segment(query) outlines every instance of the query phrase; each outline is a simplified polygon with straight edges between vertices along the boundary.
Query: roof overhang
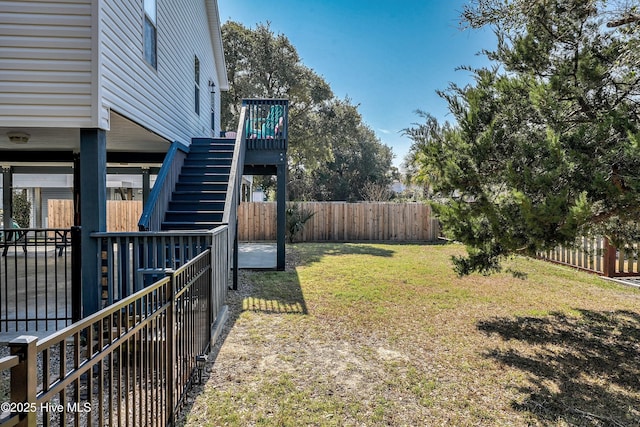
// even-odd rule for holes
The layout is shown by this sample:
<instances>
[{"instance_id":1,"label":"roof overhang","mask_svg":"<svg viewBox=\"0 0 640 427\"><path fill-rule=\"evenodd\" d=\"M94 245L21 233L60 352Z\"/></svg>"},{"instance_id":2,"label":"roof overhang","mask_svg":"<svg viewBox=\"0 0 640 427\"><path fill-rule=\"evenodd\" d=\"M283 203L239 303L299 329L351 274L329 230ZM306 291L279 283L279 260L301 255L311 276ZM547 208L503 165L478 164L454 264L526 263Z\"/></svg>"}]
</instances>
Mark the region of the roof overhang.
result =
<instances>
[{"instance_id":1,"label":"roof overhang","mask_svg":"<svg viewBox=\"0 0 640 427\"><path fill-rule=\"evenodd\" d=\"M0 163L13 164L17 162L24 163L67 163L73 160L73 152L80 152L80 130L76 128L48 128L28 127L20 128L0 127ZM109 162L136 164L153 164L162 163L163 158L170 146L170 141L112 111L111 116L111 129L106 132L107 146L107 157ZM15 133L27 135L27 141L22 143L13 143L7 135Z\"/></svg>"},{"instance_id":2,"label":"roof overhang","mask_svg":"<svg viewBox=\"0 0 640 427\"><path fill-rule=\"evenodd\" d=\"M229 84L227 74L221 30L219 11L218 7L217 0L205 0L206 7L209 25L210 35L213 50L218 81L219 89L225 91L229 91Z\"/></svg>"}]
</instances>

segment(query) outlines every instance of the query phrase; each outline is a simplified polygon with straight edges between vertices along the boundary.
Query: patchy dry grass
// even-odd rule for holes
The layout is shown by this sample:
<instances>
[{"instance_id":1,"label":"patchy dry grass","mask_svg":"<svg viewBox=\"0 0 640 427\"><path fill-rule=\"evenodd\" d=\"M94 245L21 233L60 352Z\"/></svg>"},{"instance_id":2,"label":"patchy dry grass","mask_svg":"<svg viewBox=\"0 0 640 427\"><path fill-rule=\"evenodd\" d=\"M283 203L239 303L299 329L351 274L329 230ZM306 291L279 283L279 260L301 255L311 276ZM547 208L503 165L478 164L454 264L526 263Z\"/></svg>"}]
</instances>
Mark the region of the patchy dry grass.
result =
<instances>
[{"instance_id":1,"label":"patchy dry grass","mask_svg":"<svg viewBox=\"0 0 640 427\"><path fill-rule=\"evenodd\" d=\"M303 244L288 248L289 265L286 272L243 273L241 289L230 294L231 317L222 344L215 349L215 363L210 367L206 384L190 401L185 424L191 426L299 425L338 426L346 425L519 426L526 425L577 426L640 426L640 291L615 285L587 274L535 260L515 259L509 267L525 272L529 278L520 281L507 274L458 278L451 270L449 258L463 249L455 245Z\"/></svg>"}]
</instances>

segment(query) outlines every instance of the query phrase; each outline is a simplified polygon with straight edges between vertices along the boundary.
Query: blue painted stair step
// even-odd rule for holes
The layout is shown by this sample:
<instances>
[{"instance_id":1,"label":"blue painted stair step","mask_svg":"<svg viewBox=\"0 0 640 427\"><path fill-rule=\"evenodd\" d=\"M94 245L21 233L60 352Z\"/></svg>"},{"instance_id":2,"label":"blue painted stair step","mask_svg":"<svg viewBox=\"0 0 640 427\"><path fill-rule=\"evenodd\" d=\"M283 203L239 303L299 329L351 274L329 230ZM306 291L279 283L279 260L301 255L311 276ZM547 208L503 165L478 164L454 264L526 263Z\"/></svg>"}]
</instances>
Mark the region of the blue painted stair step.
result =
<instances>
[{"instance_id":1,"label":"blue painted stair step","mask_svg":"<svg viewBox=\"0 0 640 427\"><path fill-rule=\"evenodd\" d=\"M162 230L196 230L211 229L221 224L229 179L235 141L231 139L220 139L198 138L193 140L183 166L162 225Z\"/></svg>"}]
</instances>

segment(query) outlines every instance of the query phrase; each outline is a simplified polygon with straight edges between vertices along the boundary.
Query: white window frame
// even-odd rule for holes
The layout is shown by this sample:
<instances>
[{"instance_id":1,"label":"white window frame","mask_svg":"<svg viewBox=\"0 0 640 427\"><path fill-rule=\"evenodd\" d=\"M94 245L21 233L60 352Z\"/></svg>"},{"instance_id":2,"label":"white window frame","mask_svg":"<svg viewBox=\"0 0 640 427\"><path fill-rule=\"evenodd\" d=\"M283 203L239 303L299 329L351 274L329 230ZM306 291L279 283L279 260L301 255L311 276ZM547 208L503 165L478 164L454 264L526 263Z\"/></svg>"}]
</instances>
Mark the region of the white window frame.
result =
<instances>
[{"instance_id":1,"label":"white window frame","mask_svg":"<svg viewBox=\"0 0 640 427\"><path fill-rule=\"evenodd\" d=\"M201 68L201 64L199 59L197 55L194 55L194 111L199 117L200 113L200 86Z\"/></svg>"},{"instance_id":2,"label":"white window frame","mask_svg":"<svg viewBox=\"0 0 640 427\"><path fill-rule=\"evenodd\" d=\"M157 69L157 0L143 0L143 10L144 14L143 31L143 54L147 63L155 69ZM149 25L152 30L152 38L149 38L148 27Z\"/></svg>"}]
</instances>

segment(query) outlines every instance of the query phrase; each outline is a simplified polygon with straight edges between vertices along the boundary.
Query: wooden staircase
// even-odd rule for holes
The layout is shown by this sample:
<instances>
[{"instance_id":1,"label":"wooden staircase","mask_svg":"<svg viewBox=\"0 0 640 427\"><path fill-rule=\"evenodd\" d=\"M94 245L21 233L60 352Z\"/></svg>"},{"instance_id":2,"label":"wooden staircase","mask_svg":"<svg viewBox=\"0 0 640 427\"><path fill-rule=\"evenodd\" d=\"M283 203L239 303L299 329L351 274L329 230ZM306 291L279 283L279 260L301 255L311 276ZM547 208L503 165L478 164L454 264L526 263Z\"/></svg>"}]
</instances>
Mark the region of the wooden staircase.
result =
<instances>
[{"instance_id":1,"label":"wooden staircase","mask_svg":"<svg viewBox=\"0 0 640 427\"><path fill-rule=\"evenodd\" d=\"M243 99L236 139L212 138L193 138L189 147L177 140L172 143L157 174L156 181L146 199L138 225L139 231L151 233L162 231L211 231L222 225L228 225L228 257L233 260L234 288L237 283L237 243L237 210L240 202L243 174L276 176L277 182L277 270L285 270L286 182L288 138L288 99Z\"/></svg>"},{"instance_id":2,"label":"wooden staircase","mask_svg":"<svg viewBox=\"0 0 640 427\"><path fill-rule=\"evenodd\" d=\"M161 227L162 230L210 230L221 224L228 187L235 140L229 139L196 138L192 140L190 148L182 168Z\"/></svg>"}]
</instances>

